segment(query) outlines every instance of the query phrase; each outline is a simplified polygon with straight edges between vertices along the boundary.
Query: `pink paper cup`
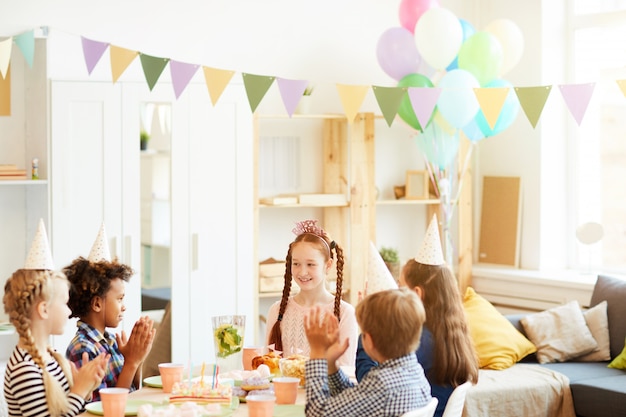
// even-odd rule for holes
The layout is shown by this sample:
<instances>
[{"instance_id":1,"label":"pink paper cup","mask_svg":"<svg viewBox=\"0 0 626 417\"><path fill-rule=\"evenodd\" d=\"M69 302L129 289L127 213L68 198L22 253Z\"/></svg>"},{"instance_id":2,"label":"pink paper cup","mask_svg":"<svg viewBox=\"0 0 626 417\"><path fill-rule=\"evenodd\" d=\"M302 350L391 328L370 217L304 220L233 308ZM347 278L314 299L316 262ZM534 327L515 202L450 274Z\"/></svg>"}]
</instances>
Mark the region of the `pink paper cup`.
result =
<instances>
[{"instance_id":1,"label":"pink paper cup","mask_svg":"<svg viewBox=\"0 0 626 417\"><path fill-rule=\"evenodd\" d=\"M243 370L253 370L252 365L252 359L258 356L262 356L264 351L264 347L243 347Z\"/></svg>"},{"instance_id":2,"label":"pink paper cup","mask_svg":"<svg viewBox=\"0 0 626 417\"><path fill-rule=\"evenodd\" d=\"M183 378L184 368L185 368L183 364L171 363L160 363L158 366L162 382L163 390L164 393L171 393L173 386L176 382L181 382Z\"/></svg>"},{"instance_id":3,"label":"pink paper cup","mask_svg":"<svg viewBox=\"0 0 626 417\"><path fill-rule=\"evenodd\" d=\"M104 388L99 390L99 393L101 398L103 414L108 417L121 417L125 416L125 411L129 388Z\"/></svg>"},{"instance_id":4,"label":"pink paper cup","mask_svg":"<svg viewBox=\"0 0 626 417\"><path fill-rule=\"evenodd\" d=\"M277 397L270 395L247 395L246 400L248 411L248 417L272 417L273 415L275 401Z\"/></svg>"},{"instance_id":5,"label":"pink paper cup","mask_svg":"<svg viewBox=\"0 0 626 417\"><path fill-rule=\"evenodd\" d=\"M298 387L300 383L300 379L295 377L278 377L273 379L273 383L276 400L276 404L295 404L297 399Z\"/></svg>"}]
</instances>

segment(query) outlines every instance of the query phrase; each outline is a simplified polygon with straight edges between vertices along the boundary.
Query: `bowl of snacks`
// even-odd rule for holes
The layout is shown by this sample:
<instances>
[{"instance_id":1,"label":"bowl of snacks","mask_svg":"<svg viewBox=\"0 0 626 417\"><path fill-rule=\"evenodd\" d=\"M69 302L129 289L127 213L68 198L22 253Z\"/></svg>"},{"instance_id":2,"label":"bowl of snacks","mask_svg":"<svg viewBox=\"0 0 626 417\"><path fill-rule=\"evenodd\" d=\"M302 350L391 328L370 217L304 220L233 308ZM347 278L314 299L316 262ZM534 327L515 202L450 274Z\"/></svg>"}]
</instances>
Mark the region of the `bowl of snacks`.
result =
<instances>
[{"instance_id":1,"label":"bowl of snacks","mask_svg":"<svg viewBox=\"0 0 626 417\"><path fill-rule=\"evenodd\" d=\"M308 358L304 356L300 355L292 355L285 358L279 359L279 364L280 370L283 376L292 377L296 377L300 379L300 386L303 387L305 386L305 363Z\"/></svg>"}]
</instances>

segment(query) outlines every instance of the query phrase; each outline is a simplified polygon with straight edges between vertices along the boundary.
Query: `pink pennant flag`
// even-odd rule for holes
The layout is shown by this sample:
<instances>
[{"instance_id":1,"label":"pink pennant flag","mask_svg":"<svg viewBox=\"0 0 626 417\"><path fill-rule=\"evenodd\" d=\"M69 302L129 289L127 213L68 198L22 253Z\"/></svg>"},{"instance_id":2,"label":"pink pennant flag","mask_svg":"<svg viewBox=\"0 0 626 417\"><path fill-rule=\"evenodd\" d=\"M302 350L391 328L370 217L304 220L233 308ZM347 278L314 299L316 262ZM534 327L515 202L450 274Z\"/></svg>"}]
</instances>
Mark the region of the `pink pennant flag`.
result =
<instances>
[{"instance_id":1,"label":"pink pennant flag","mask_svg":"<svg viewBox=\"0 0 626 417\"><path fill-rule=\"evenodd\" d=\"M292 116L298 103L303 96L303 94L309 83L307 80L293 80L280 78L276 78L283 103L290 118Z\"/></svg>"},{"instance_id":2,"label":"pink pennant flag","mask_svg":"<svg viewBox=\"0 0 626 417\"><path fill-rule=\"evenodd\" d=\"M83 52L89 75L90 75L97 64L109 45L109 43L91 40L81 36Z\"/></svg>"},{"instance_id":3,"label":"pink pennant flag","mask_svg":"<svg viewBox=\"0 0 626 417\"><path fill-rule=\"evenodd\" d=\"M177 100L184 90L195 74L199 67L199 65L194 64L190 64L172 60L170 60L170 69L173 86Z\"/></svg>"},{"instance_id":4,"label":"pink pennant flag","mask_svg":"<svg viewBox=\"0 0 626 417\"><path fill-rule=\"evenodd\" d=\"M436 105L442 90L441 88L425 87L408 87L408 93L413 110L418 120L419 124L423 127L427 125Z\"/></svg>"},{"instance_id":5,"label":"pink pennant flag","mask_svg":"<svg viewBox=\"0 0 626 417\"><path fill-rule=\"evenodd\" d=\"M584 84L575 84L559 85L560 91L570 112L573 115L579 127L586 111L595 87L595 83L588 83Z\"/></svg>"}]
</instances>

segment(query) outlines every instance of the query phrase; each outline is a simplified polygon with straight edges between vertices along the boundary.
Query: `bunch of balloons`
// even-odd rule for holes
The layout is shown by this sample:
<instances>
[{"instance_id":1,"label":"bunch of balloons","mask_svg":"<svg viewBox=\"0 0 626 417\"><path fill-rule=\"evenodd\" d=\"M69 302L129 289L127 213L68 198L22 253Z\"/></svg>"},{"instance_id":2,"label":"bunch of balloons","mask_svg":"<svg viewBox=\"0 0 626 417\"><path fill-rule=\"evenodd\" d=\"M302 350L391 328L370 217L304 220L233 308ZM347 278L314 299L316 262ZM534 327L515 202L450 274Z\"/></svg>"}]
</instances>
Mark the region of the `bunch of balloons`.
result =
<instances>
[{"instance_id":1,"label":"bunch of balloons","mask_svg":"<svg viewBox=\"0 0 626 417\"><path fill-rule=\"evenodd\" d=\"M468 22L455 16L450 10L439 6L438 0L401 0L399 11L400 27L389 28L380 36L377 46L377 58L379 64L386 74L396 80L399 87L437 87L442 89L433 115L425 126L420 125L407 94L397 112L401 119L414 129L426 135L430 132L442 130L458 138L459 128L473 142L498 134L510 126L515 119L519 110L519 104L514 91L510 90L497 121L492 129L481 110L472 89L480 87L512 87L511 83L502 78L521 60L524 44L523 36L517 25L509 19L496 19L479 32ZM437 129L427 129L432 122L438 124Z\"/></svg>"}]
</instances>

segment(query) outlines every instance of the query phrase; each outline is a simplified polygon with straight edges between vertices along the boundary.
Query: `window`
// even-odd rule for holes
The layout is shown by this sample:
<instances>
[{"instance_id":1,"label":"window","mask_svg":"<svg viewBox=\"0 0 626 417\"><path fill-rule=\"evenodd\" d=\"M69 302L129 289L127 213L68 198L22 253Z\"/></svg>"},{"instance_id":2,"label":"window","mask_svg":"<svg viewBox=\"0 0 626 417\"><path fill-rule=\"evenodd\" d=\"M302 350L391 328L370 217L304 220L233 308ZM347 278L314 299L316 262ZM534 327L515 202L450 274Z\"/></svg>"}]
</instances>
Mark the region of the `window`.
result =
<instances>
[{"instance_id":1,"label":"window","mask_svg":"<svg viewBox=\"0 0 626 417\"><path fill-rule=\"evenodd\" d=\"M573 200L574 218L578 225L591 221L603 224L604 236L600 243L589 245L577 244L571 256L571 267L580 269L597 268L610 272L626 273L626 193L624 189L626 181L626 98L616 80L626 80L626 14L615 11L626 10L626 0L575 0L571 21L570 45L573 83L596 82L595 90L581 126L572 130L571 150L575 166L571 178L576 195Z\"/></svg>"}]
</instances>

